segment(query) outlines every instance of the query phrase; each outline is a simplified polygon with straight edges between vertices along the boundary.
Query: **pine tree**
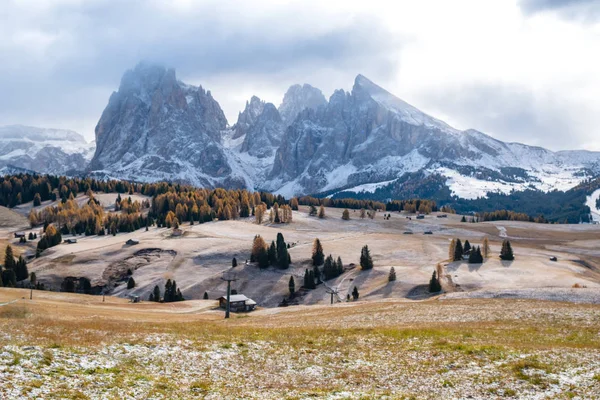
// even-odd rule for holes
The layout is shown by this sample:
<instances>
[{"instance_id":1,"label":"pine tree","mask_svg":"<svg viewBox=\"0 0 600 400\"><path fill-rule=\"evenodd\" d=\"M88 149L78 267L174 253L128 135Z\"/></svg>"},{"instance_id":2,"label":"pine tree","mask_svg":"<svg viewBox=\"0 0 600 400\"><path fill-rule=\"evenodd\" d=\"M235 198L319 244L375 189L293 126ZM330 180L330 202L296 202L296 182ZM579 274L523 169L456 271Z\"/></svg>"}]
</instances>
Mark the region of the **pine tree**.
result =
<instances>
[{"instance_id":1,"label":"pine tree","mask_svg":"<svg viewBox=\"0 0 600 400\"><path fill-rule=\"evenodd\" d=\"M467 222L466 217L463 215L461 219L461 222Z\"/></svg>"},{"instance_id":2,"label":"pine tree","mask_svg":"<svg viewBox=\"0 0 600 400\"><path fill-rule=\"evenodd\" d=\"M434 293L440 292L442 289L439 280L436 275L436 272L434 271L430 280L429 285L429 292Z\"/></svg>"},{"instance_id":3,"label":"pine tree","mask_svg":"<svg viewBox=\"0 0 600 400\"><path fill-rule=\"evenodd\" d=\"M505 239L502 244L501 252L499 257L503 260L511 261L514 260L514 256L513 252L512 247L508 239Z\"/></svg>"},{"instance_id":4,"label":"pine tree","mask_svg":"<svg viewBox=\"0 0 600 400\"><path fill-rule=\"evenodd\" d=\"M15 287L17 282L15 272L13 269L6 269L2 271L2 280L4 284L5 287Z\"/></svg>"},{"instance_id":5,"label":"pine tree","mask_svg":"<svg viewBox=\"0 0 600 400\"><path fill-rule=\"evenodd\" d=\"M319 209L318 216L318 218L322 219L325 218L325 210L323 205L321 205Z\"/></svg>"},{"instance_id":6,"label":"pine tree","mask_svg":"<svg viewBox=\"0 0 600 400\"><path fill-rule=\"evenodd\" d=\"M359 293L357 287L355 286L352 292L353 301L354 300L358 300L359 296Z\"/></svg>"},{"instance_id":7,"label":"pine tree","mask_svg":"<svg viewBox=\"0 0 600 400\"><path fill-rule=\"evenodd\" d=\"M274 241L273 240L268 250L268 254L269 264L272 265L276 265L277 263L277 253L276 246Z\"/></svg>"},{"instance_id":8,"label":"pine tree","mask_svg":"<svg viewBox=\"0 0 600 400\"><path fill-rule=\"evenodd\" d=\"M260 235L256 235L253 242L250 261L253 262L258 262L259 260L259 253L260 255L264 249L265 251L267 246L264 240Z\"/></svg>"},{"instance_id":9,"label":"pine tree","mask_svg":"<svg viewBox=\"0 0 600 400\"><path fill-rule=\"evenodd\" d=\"M456 239L455 251L453 259L455 261L459 261L463 260L463 249L462 244L460 239Z\"/></svg>"},{"instance_id":10,"label":"pine tree","mask_svg":"<svg viewBox=\"0 0 600 400\"><path fill-rule=\"evenodd\" d=\"M5 252L4 268L13 270L15 267L15 262L12 247L9 245L7 245Z\"/></svg>"},{"instance_id":11,"label":"pine tree","mask_svg":"<svg viewBox=\"0 0 600 400\"><path fill-rule=\"evenodd\" d=\"M153 296L153 301L158 302L160 302L161 297L160 293L160 289L159 289L158 285L155 285L154 290L153 288L153 293L152 298Z\"/></svg>"},{"instance_id":12,"label":"pine tree","mask_svg":"<svg viewBox=\"0 0 600 400\"><path fill-rule=\"evenodd\" d=\"M129 277L128 281L127 282L127 289L133 289L135 286L135 281L133 277Z\"/></svg>"},{"instance_id":13,"label":"pine tree","mask_svg":"<svg viewBox=\"0 0 600 400\"><path fill-rule=\"evenodd\" d=\"M16 280L20 281L28 279L29 275L27 264L25 260L22 256L19 256L18 260L15 266L15 270Z\"/></svg>"},{"instance_id":14,"label":"pine tree","mask_svg":"<svg viewBox=\"0 0 600 400\"><path fill-rule=\"evenodd\" d=\"M369 245L365 245L362 249L361 252L360 261L361 269L364 270L369 270L373 268L373 263L368 246Z\"/></svg>"},{"instance_id":15,"label":"pine tree","mask_svg":"<svg viewBox=\"0 0 600 400\"><path fill-rule=\"evenodd\" d=\"M209 298L208 294L205 290L203 297L204 300L208 300Z\"/></svg>"},{"instance_id":16,"label":"pine tree","mask_svg":"<svg viewBox=\"0 0 600 400\"><path fill-rule=\"evenodd\" d=\"M258 252L257 260L259 268L263 269L268 268L269 264L269 255L268 250L265 248L267 247L263 247L259 249L259 254Z\"/></svg>"},{"instance_id":17,"label":"pine tree","mask_svg":"<svg viewBox=\"0 0 600 400\"><path fill-rule=\"evenodd\" d=\"M318 238L314 240L313 245L313 249L312 256L313 266L320 265L324 264L324 255L322 246L320 241Z\"/></svg>"},{"instance_id":18,"label":"pine tree","mask_svg":"<svg viewBox=\"0 0 600 400\"><path fill-rule=\"evenodd\" d=\"M482 254L485 259L489 258L490 250L489 241L488 237L485 237L483 241L483 243Z\"/></svg>"},{"instance_id":19,"label":"pine tree","mask_svg":"<svg viewBox=\"0 0 600 400\"><path fill-rule=\"evenodd\" d=\"M237 259L234 257L232 260L232 268L233 268L237 267L238 263L237 265Z\"/></svg>"},{"instance_id":20,"label":"pine tree","mask_svg":"<svg viewBox=\"0 0 600 400\"><path fill-rule=\"evenodd\" d=\"M290 262L290 257L287 248L288 248L281 233L277 233L277 243L276 247L277 255L277 264L280 269L288 269Z\"/></svg>"},{"instance_id":21,"label":"pine tree","mask_svg":"<svg viewBox=\"0 0 600 400\"><path fill-rule=\"evenodd\" d=\"M342 258L338 256L336 264L337 270L337 274L338 276L342 274L343 274L344 270L343 263L341 259Z\"/></svg>"},{"instance_id":22,"label":"pine tree","mask_svg":"<svg viewBox=\"0 0 600 400\"><path fill-rule=\"evenodd\" d=\"M395 268L392 266L389 272L388 279L389 282L393 282L396 281L396 275Z\"/></svg>"},{"instance_id":23,"label":"pine tree","mask_svg":"<svg viewBox=\"0 0 600 400\"><path fill-rule=\"evenodd\" d=\"M463 254L469 254L470 250L471 250L471 246L468 240L465 240L465 242L463 248Z\"/></svg>"},{"instance_id":24,"label":"pine tree","mask_svg":"<svg viewBox=\"0 0 600 400\"><path fill-rule=\"evenodd\" d=\"M313 280L316 279L317 284L318 284L322 283L321 276L321 272L318 265L317 267L316 264L313 268L312 272L313 274Z\"/></svg>"},{"instance_id":25,"label":"pine tree","mask_svg":"<svg viewBox=\"0 0 600 400\"><path fill-rule=\"evenodd\" d=\"M453 238L450 243L449 247L449 251L448 254L449 260L454 261L456 248L456 239Z\"/></svg>"},{"instance_id":26,"label":"pine tree","mask_svg":"<svg viewBox=\"0 0 600 400\"><path fill-rule=\"evenodd\" d=\"M328 280L331 279L336 276L335 274L333 257L330 255L325 259L323 269L324 280Z\"/></svg>"},{"instance_id":27,"label":"pine tree","mask_svg":"<svg viewBox=\"0 0 600 400\"><path fill-rule=\"evenodd\" d=\"M349 220L350 218L349 210L347 209L345 209L342 214L342 219L345 220Z\"/></svg>"},{"instance_id":28,"label":"pine tree","mask_svg":"<svg viewBox=\"0 0 600 400\"><path fill-rule=\"evenodd\" d=\"M289 285L288 284L289 288L290 296L291 297L294 295L295 291L295 284L294 277L292 276L290 276Z\"/></svg>"},{"instance_id":29,"label":"pine tree","mask_svg":"<svg viewBox=\"0 0 600 400\"><path fill-rule=\"evenodd\" d=\"M303 287L307 289L311 288L310 287L309 280L309 270L307 269L305 269L304 280Z\"/></svg>"}]
</instances>

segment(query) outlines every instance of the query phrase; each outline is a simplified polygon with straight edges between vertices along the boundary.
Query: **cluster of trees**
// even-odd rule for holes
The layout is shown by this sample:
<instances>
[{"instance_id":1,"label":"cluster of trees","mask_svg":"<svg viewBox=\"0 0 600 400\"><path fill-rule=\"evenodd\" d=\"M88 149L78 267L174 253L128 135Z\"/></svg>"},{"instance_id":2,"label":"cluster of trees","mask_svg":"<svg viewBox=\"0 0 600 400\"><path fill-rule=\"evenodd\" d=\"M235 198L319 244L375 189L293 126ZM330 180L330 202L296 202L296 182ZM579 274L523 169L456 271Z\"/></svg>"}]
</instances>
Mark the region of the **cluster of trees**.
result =
<instances>
[{"instance_id":1,"label":"cluster of trees","mask_svg":"<svg viewBox=\"0 0 600 400\"><path fill-rule=\"evenodd\" d=\"M291 206L283 204L280 208L277 202L271 207L270 216L270 223L292 223L292 210Z\"/></svg>"},{"instance_id":2,"label":"cluster of trees","mask_svg":"<svg viewBox=\"0 0 600 400\"><path fill-rule=\"evenodd\" d=\"M472 247L468 240L465 240L464 246L459 238L454 239L450 242L448 255L450 260L455 261L463 261L464 256L468 256L468 263L483 263L484 259L489 258L490 252L489 240L486 236L483 241L482 247Z\"/></svg>"},{"instance_id":3,"label":"cluster of trees","mask_svg":"<svg viewBox=\"0 0 600 400\"><path fill-rule=\"evenodd\" d=\"M360 209L360 208L381 210L385 210L385 204L381 202L369 200L361 200L349 198L341 199L321 198L317 198L309 196L304 196L297 199L297 202L301 205L312 206L316 207L321 205L325 207L337 208Z\"/></svg>"},{"instance_id":4,"label":"cluster of trees","mask_svg":"<svg viewBox=\"0 0 600 400\"><path fill-rule=\"evenodd\" d=\"M103 231L104 215L104 209L94 197L92 192L88 191L89 200L86 204L80 207L71 192L67 200L59 202L56 206L49 206L39 211L31 210L29 216L30 227L34 227L42 224L45 226L54 223L58 224L63 233L80 234L84 233L88 235L98 234Z\"/></svg>"},{"instance_id":5,"label":"cluster of trees","mask_svg":"<svg viewBox=\"0 0 600 400\"><path fill-rule=\"evenodd\" d=\"M263 269L270 266L275 266L280 269L287 269L291 263L291 258L288 251L288 246L286 243L282 234L278 232L276 241L273 241L269 247L260 235L256 235L253 242L250 261L258 263L259 268Z\"/></svg>"},{"instance_id":6,"label":"cluster of trees","mask_svg":"<svg viewBox=\"0 0 600 400\"><path fill-rule=\"evenodd\" d=\"M483 222L488 221L500 221L498 220L516 221L537 222L544 223L546 222L545 218L541 216L534 218L525 213L520 213L512 211L506 210L497 210L490 212L481 212L477 213L478 220Z\"/></svg>"},{"instance_id":7,"label":"cluster of trees","mask_svg":"<svg viewBox=\"0 0 600 400\"><path fill-rule=\"evenodd\" d=\"M0 268L0 286L11 287L15 287L18 282L25 280L29 278L28 268L25 259L21 256L16 260L11 246L9 244L5 250L4 266Z\"/></svg>"},{"instance_id":8,"label":"cluster of trees","mask_svg":"<svg viewBox=\"0 0 600 400\"><path fill-rule=\"evenodd\" d=\"M317 284L315 281L315 277L316 278L314 269L312 270L306 269L305 271L303 287L306 289L315 289ZM317 276L318 282L319 283L321 283L319 278Z\"/></svg>"},{"instance_id":9,"label":"cluster of trees","mask_svg":"<svg viewBox=\"0 0 600 400\"><path fill-rule=\"evenodd\" d=\"M40 256L42 251L46 249L57 245L62 242L62 237L61 232L56 229L53 225L48 225L45 230L44 234L37 244L36 257Z\"/></svg>"},{"instance_id":10,"label":"cluster of trees","mask_svg":"<svg viewBox=\"0 0 600 400\"><path fill-rule=\"evenodd\" d=\"M415 199L409 200L393 200L386 203L385 211L405 211L411 213L415 213L417 212L425 214L429 214L432 212L438 211L438 208L436 202L431 200Z\"/></svg>"},{"instance_id":11,"label":"cluster of trees","mask_svg":"<svg viewBox=\"0 0 600 400\"><path fill-rule=\"evenodd\" d=\"M161 293L160 289L157 284L153 290L149 297L149 301L160 302L172 302L183 301L185 300L179 288L178 288L175 280L168 279L165 284L164 293L164 297L161 298Z\"/></svg>"},{"instance_id":12,"label":"cluster of trees","mask_svg":"<svg viewBox=\"0 0 600 400\"><path fill-rule=\"evenodd\" d=\"M322 275L323 273L324 280L327 280L335 278L339 276L344 272L343 263L340 256L338 256L337 260L332 259L334 258L330 254L325 260L323 266L323 270Z\"/></svg>"}]
</instances>

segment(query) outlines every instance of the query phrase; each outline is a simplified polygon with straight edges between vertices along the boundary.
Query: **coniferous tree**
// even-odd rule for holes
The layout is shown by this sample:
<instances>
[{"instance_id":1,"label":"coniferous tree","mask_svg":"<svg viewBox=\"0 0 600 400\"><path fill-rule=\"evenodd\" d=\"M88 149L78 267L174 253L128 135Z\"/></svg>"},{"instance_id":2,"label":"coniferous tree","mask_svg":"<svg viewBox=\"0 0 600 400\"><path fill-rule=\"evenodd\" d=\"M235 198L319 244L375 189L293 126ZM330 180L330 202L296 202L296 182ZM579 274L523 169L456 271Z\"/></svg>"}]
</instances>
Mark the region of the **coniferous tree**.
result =
<instances>
[{"instance_id":1,"label":"coniferous tree","mask_svg":"<svg viewBox=\"0 0 600 400\"><path fill-rule=\"evenodd\" d=\"M159 285L155 285L152 295L151 295L153 300L150 301L160 302L161 298L160 290L158 286Z\"/></svg>"},{"instance_id":2,"label":"coniferous tree","mask_svg":"<svg viewBox=\"0 0 600 400\"><path fill-rule=\"evenodd\" d=\"M276 246L274 241L273 240L268 250L268 254L269 264L272 265L276 265L277 263L277 251Z\"/></svg>"},{"instance_id":3,"label":"coniferous tree","mask_svg":"<svg viewBox=\"0 0 600 400\"><path fill-rule=\"evenodd\" d=\"M12 247L8 244L5 251L4 268L13 270L15 267L15 262Z\"/></svg>"},{"instance_id":4,"label":"coniferous tree","mask_svg":"<svg viewBox=\"0 0 600 400\"><path fill-rule=\"evenodd\" d=\"M128 281L127 282L127 289L133 289L135 286L135 281L133 277L129 277Z\"/></svg>"},{"instance_id":5,"label":"coniferous tree","mask_svg":"<svg viewBox=\"0 0 600 400\"><path fill-rule=\"evenodd\" d=\"M205 290L203 297L204 300L208 300L209 298L208 294Z\"/></svg>"},{"instance_id":6,"label":"coniferous tree","mask_svg":"<svg viewBox=\"0 0 600 400\"><path fill-rule=\"evenodd\" d=\"M29 275L26 260L21 256L20 255L15 266L15 271L16 279L17 281L21 281L27 279L28 279Z\"/></svg>"},{"instance_id":7,"label":"coniferous tree","mask_svg":"<svg viewBox=\"0 0 600 400\"><path fill-rule=\"evenodd\" d=\"M294 277L292 276L290 276L289 285L288 283L290 295L291 298L294 295L295 291L295 284Z\"/></svg>"},{"instance_id":8,"label":"coniferous tree","mask_svg":"<svg viewBox=\"0 0 600 400\"><path fill-rule=\"evenodd\" d=\"M323 248L319 239L318 238L314 240L313 245L313 249L312 256L313 266L322 265L324 262L324 257Z\"/></svg>"},{"instance_id":9,"label":"coniferous tree","mask_svg":"<svg viewBox=\"0 0 600 400\"><path fill-rule=\"evenodd\" d=\"M466 217L463 215L461 219L461 222L467 222Z\"/></svg>"},{"instance_id":10,"label":"coniferous tree","mask_svg":"<svg viewBox=\"0 0 600 400\"><path fill-rule=\"evenodd\" d=\"M456 239L455 251L453 260L456 261L461 261L463 258L463 249L462 244L460 239Z\"/></svg>"},{"instance_id":11,"label":"coniferous tree","mask_svg":"<svg viewBox=\"0 0 600 400\"><path fill-rule=\"evenodd\" d=\"M280 233L278 233L277 238L276 253L277 251L277 264L280 269L288 269L290 262L290 256L289 256L287 244L285 243L283 235Z\"/></svg>"},{"instance_id":12,"label":"coniferous tree","mask_svg":"<svg viewBox=\"0 0 600 400\"><path fill-rule=\"evenodd\" d=\"M315 206L314 205L310 205L309 212L309 216L313 216L317 215L317 210Z\"/></svg>"},{"instance_id":13,"label":"coniferous tree","mask_svg":"<svg viewBox=\"0 0 600 400\"><path fill-rule=\"evenodd\" d=\"M303 285L304 288L308 289L310 288L309 281L309 270L307 269L305 269L305 271Z\"/></svg>"},{"instance_id":14,"label":"coniferous tree","mask_svg":"<svg viewBox=\"0 0 600 400\"><path fill-rule=\"evenodd\" d=\"M343 263L340 256L338 256L336 264L337 270L337 274L338 276L342 274L343 274L344 270Z\"/></svg>"},{"instance_id":15,"label":"coniferous tree","mask_svg":"<svg viewBox=\"0 0 600 400\"><path fill-rule=\"evenodd\" d=\"M323 269L324 280L328 280L331 279L336 276L336 275L333 258L330 254L325 260L324 262Z\"/></svg>"},{"instance_id":16,"label":"coniferous tree","mask_svg":"<svg viewBox=\"0 0 600 400\"><path fill-rule=\"evenodd\" d=\"M434 271L430 280L429 285L429 292L434 293L440 292L442 290L441 285L437 276L436 272Z\"/></svg>"},{"instance_id":17,"label":"coniferous tree","mask_svg":"<svg viewBox=\"0 0 600 400\"><path fill-rule=\"evenodd\" d=\"M313 267L312 273L313 275L313 282L316 278L316 284L318 284L322 283L321 276L321 272L319 268L320 267L316 265L314 266Z\"/></svg>"},{"instance_id":18,"label":"coniferous tree","mask_svg":"<svg viewBox=\"0 0 600 400\"><path fill-rule=\"evenodd\" d=\"M470 252L471 248L471 246L468 240L465 240L465 242L463 248L463 254L468 254Z\"/></svg>"},{"instance_id":19,"label":"coniferous tree","mask_svg":"<svg viewBox=\"0 0 600 400\"><path fill-rule=\"evenodd\" d=\"M319 209L318 216L318 218L322 219L325 218L325 209L323 205L321 205Z\"/></svg>"},{"instance_id":20,"label":"coniferous tree","mask_svg":"<svg viewBox=\"0 0 600 400\"><path fill-rule=\"evenodd\" d=\"M513 252L512 247L509 240L505 239L502 244L500 256L501 259L504 260L510 261L514 260L514 256Z\"/></svg>"},{"instance_id":21,"label":"coniferous tree","mask_svg":"<svg viewBox=\"0 0 600 400\"><path fill-rule=\"evenodd\" d=\"M234 257L232 260L232 268L233 268L237 267L238 263L237 265L237 259Z\"/></svg>"},{"instance_id":22,"label":"coniferous tree","mask_svg":"<svg viewBox=\"0 0 600 400\"><path fill-rule=\"evenodd\" d=\"M449 250L448 257L449 255L449 260L454 261L455 261L456 244L456 240L457 239L453 238L452 239L449 246Z\"/></svg>"},{"instance_id":23,"label":"coniferous tree","mask_svg":"<svg viewBox=\"0 0 600 400\"><path fill-rule=\"evenodd\" d=\"M389 272L388 279L389 283L390 282L396 281L396 275L395 268L392 266Z\"/></svg>"},{"instance_id":24,"label":"coniferous tree","mask_svg":"<svg viewBox=\"0 0 600 400\"><path fill-rule=\"evenodd\" d=\"M369 270L373 268L373 263L368 246L369 245L365 245L362 249L361 252L360 261L361 269L364 270Z\"/></svg>"},{"instance_id":25,"label":"coniferous tree","mask_svg":"<svg viewBox=\"0 0 600 400\"><path fill-rule=\"evenodd\" d=\"M349 210L347 209L345 209L342 214L342 219L345 220L349 220L350 218Z\"/></svg>"},{"instance_id":26,"label":"coniferous tree","mask_svg":"<svg viewBox=\"0 0 600 400\"><path fill-rule=\"evenodd\" d=\"M358 300L359 296L359 293L357 287L355 286L352 293L353 300Z\"/></svg>"},{"instance_id":27,"label":"coniferous tree","mask_svg":"<svg viewBox=\"0 0 600 400\"><path fill-rule=\"evenodd\" d=\"M483 259L484 258L489 258L490 250L489 241L488 237L485 237L483 241L482 252Z\"/></svg>"}]
</instances>

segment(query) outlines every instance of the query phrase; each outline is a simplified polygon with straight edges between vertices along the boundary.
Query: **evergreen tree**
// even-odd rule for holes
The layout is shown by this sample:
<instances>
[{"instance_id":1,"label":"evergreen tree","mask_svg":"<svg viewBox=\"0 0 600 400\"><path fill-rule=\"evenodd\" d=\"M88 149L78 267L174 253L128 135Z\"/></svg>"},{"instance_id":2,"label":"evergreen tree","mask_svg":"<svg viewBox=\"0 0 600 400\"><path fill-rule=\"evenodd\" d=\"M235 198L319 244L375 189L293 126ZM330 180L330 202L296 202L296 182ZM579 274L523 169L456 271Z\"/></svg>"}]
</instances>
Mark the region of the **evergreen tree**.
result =
<instances>
[{"instance_id":1,"label":"evergreen tree","mask_svg":"<svg viewBox=\"0 0 600 400\"><path fill-rule=\"evenodd\" d=\"M313 280L316 279L316 284L318 284L322 283L321 276L321 272L318 266L314 265L313 268L312 272L313 274Z\"/></svg>"},{"instance_id":2,"label":"evergreen tree","mask_svg":"<svg viewBox=\"0 0 600 400\"><path fill-rule=\"evenodd\" d=\"M343 274L344 270L343 263L340 256L338 256L336 264L337 270L337 274L338 276L342 274Z\"/></svg>"},{"instance_id":3,"label":"evergreen tree","mask_svg":"<svg viewBox=\"0 0 600 400\"><path fill-rule=\"evenodd\" d=\"M308 269L305 269L305 271L303 283L303 287L307 289L309 289L309 273Z\"/></svg>"},{"instance_id":4,"label":"evergreen tree","mask_svg":"<svg viewBox=\"0 0 600 400\"><path fill-rule=\"evenodd\" d=\"M20 281L28 279L29 275L27 264L25 260L22 256L19 256L19 258L16 264L15 269L16 281Z\"/></svg>"},{"instance_id":5,"label":"evergreen tree","mask_svg":"<svg viewBox=\"0 0 600 400\"><path fill-rule=\"evenodd\" d=\"M28 239L31 240L29 241L34 240L33 234L31 231L28 236Z\"/></svg>"},{"instance_id":6,"label":"evergreen tree","mask_svg":"<svg viewBox=\"0 0 600 400\"><path fill-rule=\"evenodd\" d=\"M358 300L359 296L359 293L357 287L355 286L352 293L353 300Z\"/></svg>"},{"instance_id":7,"label":"evergreen tree","mask_svg":"<svg viewBox=\"0 0 600 400\"><path fill-rule=\"evenodd\" d=\"M490 250L489 241L488 237L485 237L483 241L482 256L487 259L488 257L489 259Z\"/></svg>"},{"instance_id":8,"label":"evergreen tree","mask_svg":"<svg viewBox=\"0 0 600 400\"><path fill-rule=\"evenodd\" d=\"M373 268L373 263L368 246L369 245L365 245L361 250L360 263L362 270L369 270Z\"/></svg>"},{"instance_id":9,"label":"evergreen tree","mask_svg":"<svg viewBox=\"0 0 600 400\"><path fill-rule=\"evenodd\" d=\"M505 239L502 244L500 256L501 259L504 260L510 261L514 260L514 256L513 252L512 247L509 240Z\"/></svg>"},{"instance_id":10,"label":"evergreen tree","mask_svg":"<svg viewBox=\"0 0 600 400\"><path fill-rule=\"evenodd\" d=\"M7 245L5 252L4 268L13 270L15 267L15 262L12 247L9 245Z\"/></svg>"},{"instance_id":11,"label":"evergreen tree","mask_svg":"<svg viewBox=\"0 0 600 400\"><path fill-rule=\"evenodd\" d=\"M463 248L463 254L469 254L470 250L471 250L471 246L468 240L465 240L465 242Z\"/></svg>"},{"instance_id":12,"label":"evergreen tree","mask_svg":"<svg viewBox=\"0 0 600 400\"><path fill-rule=\"evenodd\" d=\"M309 216L313 216L317 215L317 210L315 206L314 205L310 205L309 210Z\"/></svg>"},{"instance_id":13,"label":"evergreen tree","mask_svg":"<svg viewBox=\"0 0 600 400\"><path fill-rule=\"evenodd\" d=\"M204 300L208 300L209 298L208 294L205 290L203 297Z\"/></svg>"},{"instance_id":14,"label":"evergreen tree","mask_svg":"<svg viewBox=\"0 0 600 400\"><path fill-rule=\"evenodd\" d=\"M336 273L334 265L333 257L330 255L325 259L323 269L324 280L328 280L331 279L336 276Z\"/></svg>"},{"instance_id":15,"label":"evergreen tree","mask_svg":"<svg viewBox=\"0 0 600 400\"><path fill-rule=\"evenodd\" d=\"M31 272L30 277L30 284L35 287L37 283L37 277L35 273L36 272ZM0 285L1 287L1 282Z\"/></svg>"},{"instance_id":16,"label":"evergreen tree","mask_svg":"<svg viewBox=\"0 0 600 400\"><path fill-rule=\"evenodd\" d=\"M319 209L318 216L318 218L322 219L325 218L325 210L323 205L321 205Z\"/></svg>"},{"instance_id":17,"label":"evergreen tree","mask_svg":"<svg viewBox=\"0 0 600 400\"><path fill-rule=\"evenodd\" d=\"M463 249L462 244L460 239L456 239L455 250L454 256L453 259L455 261L461 261L463 258Z\"/></svg>"},{"instance_id":18,"label":"evergreen tree","mask_svg":"<svg viewBox=\"0 0 600 400\"><path fill-rule=\"evenodd\" d=\"M349 210L347 209L345 209L342 214L342 219L345 220L349 220L350 218Z\"/></svg>"},{"instance_id":19,"label":"evergreen tree","mask_svg":"<svg viewBox=\"0 0 600 400\"><path fill-rule=\"evenodd\" d=\"M133 277L129 277L128 281L127 282L127 289L133 289L135 286L135 281Z\"/></svg>"},{"instance_id":20,"label":"evergreen tree","mask_svg":"<svg viewBox=\"0 0 600 400\"><path fill-rule=\"evenodd\" d=\"M15 272L13 269L6 269L2 271L2 280L4 284L5 287L15 287L17 282Z\"/></svg>"},{"instance_id":21,"label":"evergreen tree","mask_svg":"<svg viewBox=\"0 0 600 400\"><path fill-rule=\"evenodd\" d=\"M269 264L269 255L268 250L265 248L267 247L263 247L259 249L257 260L259 268L263 269L268 268Z\"/></svg>"},{"instance_id":22,"label":"evergreen tree","mask_svg":"<svg viewBox=\"0 0 600 400\"><path fill-rule=\"evenodd\" d=\"M158 302L160 302L161 298L160 290L158 286L159 285L155 285L154 290L153 288L153 293L152 298L153 296L153 301Z\"/></svg>"},{"instance_id":23,"label":"evergreen tree","mask_svg":"<svg viewBox=\"0 0 600 400\"><path fill-rule=\"evenodd\" d=\"M268 253L269 264L272 265L276 265L277 263L277 253L276 246L274 241L273 240L269 248Z\"/></svg>"},{"instance_id":24,"label":"evergreen tree","mask_svg":"<svg viewBox=\"0 0 600 400\"><path fill-rule=\"evenodd\" d=\"M388 279L389 282L393 282L396 281L396 275L395 268L392 266L389 272Z\"/></svg>"},{"instance_id":25,"label":"evergreen tree","mask_svg":"<svg viewBox=\"0 0 600 400\"><path fill-rule=\"evenodd\" d=\"M277 263L280 269L288 269L290 262L290 257L288 251L288 247L285 242L282 234L278 232L277 237L277 243L276 247L277 253Z\"/></svg>"},{"instance_id":26,"label":"evergreen tree","mask_svg":"<svg viewBox=\"0 0 600 400\"><path fill-rule=\"evenodd\" d=\"M434 293L440 292L442 290L441 285L437 276L436 272L434 271L430 280L429 285L429 292Z\"/></svg>"},{"instance_id":27,"label":"evergreen tree","mask_svg":"<svg viewBox=\"0 0 600 400\"><path fill-rule=\"evenodd\" d=\"M461 219L461 222L467 222L466 217L463 215Z\"/></svg>"},{"instance_id":28,"label":"evergreen tree","mask_svg":"<svg viewBox=\"0 0 600 400\"><path fill-rule=\"evenodd\" d=\"M232 268L233 268L237 267L238 263L237 264L237 259L234 257L232 260Z\"/></svg>"},{"instance_id":29,"label":"evergreen tree","mask_svg":"<svg viewBox=\"0 0 600 400\"><path fill-rule=\"evenodd\" d=\"M324 257L323 248L319 239L318 238L314 240L312 256L313 266L322 265L324 262Z\"/></svg>"},{"instance_id":30,"label":"evergreen tree","mask_svg":"<svg viewBox=\"0 0 600 400\"><path fill-rule=\"evenodd\" d=\"M308 284L309 284L308 288L310 289L314 289L316 288L315 275L314 270L310 270L312 271L308 271Z\"/></svg>"},{"instance_id":31,"label":"evergreen tree","mask_svg":"<svg viewBox=\"0 0 600 400\"><path fill-rule=\"evenodd\" d=\"M289 288L290 296L291 297L294 295L295 291L295 284L294 277L292 276L290 276L289 284Z\"/></svg>"}]
</instances>

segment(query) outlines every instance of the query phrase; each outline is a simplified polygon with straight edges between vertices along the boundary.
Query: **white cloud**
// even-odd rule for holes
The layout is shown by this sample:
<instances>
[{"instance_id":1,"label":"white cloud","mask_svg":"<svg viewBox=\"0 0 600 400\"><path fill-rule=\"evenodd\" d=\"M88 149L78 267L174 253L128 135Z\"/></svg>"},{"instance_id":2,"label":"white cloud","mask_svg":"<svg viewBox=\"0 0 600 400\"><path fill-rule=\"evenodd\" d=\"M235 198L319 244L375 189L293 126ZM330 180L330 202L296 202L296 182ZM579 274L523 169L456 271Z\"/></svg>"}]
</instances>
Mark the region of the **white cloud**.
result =
<instances>
[{"instance_id":1,"label":"white cloud","mask_svg":"<svg viewBox=\"0 0 600 400\"><path fill-rule=\"evenodd\" d=\"M176 68L181 79L211 89L232 124L248 98L253 94L278 105L289 84L308 83L321 88L327 96L336 88L350 89L354 76L360 72L406 101L460 128L475 128L503 139L560 148L585 147L600 150L597 132L600 85L600 58L594 50L600 47L600 26L592 19L573 18L578 10L595 8L599 1L517 0L497 0L351 1L257 1L249 2L180 0L176 1L108 0L11 0L0 14L0 94L0 124L21 123L77 129L89 138L111 92L117 89L121 74L142 59L156 60Z\"/></svg>"}]
</instances>

